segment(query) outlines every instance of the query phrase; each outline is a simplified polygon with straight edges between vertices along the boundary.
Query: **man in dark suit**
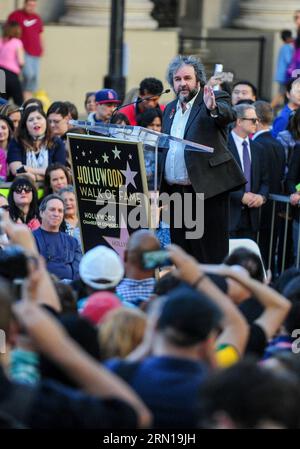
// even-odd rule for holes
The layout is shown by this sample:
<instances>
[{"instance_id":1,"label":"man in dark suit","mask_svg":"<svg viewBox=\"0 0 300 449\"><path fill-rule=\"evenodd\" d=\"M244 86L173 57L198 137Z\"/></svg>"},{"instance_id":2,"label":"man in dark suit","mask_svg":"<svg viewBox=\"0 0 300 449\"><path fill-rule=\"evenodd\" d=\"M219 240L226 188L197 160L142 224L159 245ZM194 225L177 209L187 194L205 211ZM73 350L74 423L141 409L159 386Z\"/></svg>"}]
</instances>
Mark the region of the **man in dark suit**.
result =
<instances>
[{"instance_id":1,"label":"man in dark suit","mask_svg":"<svg viewBox=\"0 0 300 449\"><path fill-rule=\"evenodd\" d=\"M243 171L248 183L237 191L230 193L230 236L233 238L249 238L255 240L259 224L259 208L266 202L269 190L265 159L263 152L263 147L249 139L249 135L255 133L258 120L254 105L242 104L234 106L237 116L235 125L229 136L228 145L230 150Z\"/></svg>"},{"instance_id":2,"label":"man in dark suit","mask_svg":"<svg viewBox=\"0 0 300 449\"><path fill-rule=\"evenodd\" d=\"M227 254L229 245L228 216L228 205L229 191L240 187L246 182L243 174L226 146L227 135L226 126L235 119L235 114L232 109L229 95L222 91L214 93L213 89L206 84L204 68L200 61L192 56L177 56L171 62L168 69L168 80L178 98L167 105L163 118L163 132L175 137L181 138L214 148L214 153L204 153L196 151L183 150L181 144L171 143L169 149L163 150L160 162L160 192L179 195L183 202L181 217L179 205L170 203L170 232L172 242L177 243L200 261L204 263L220 263ZM204 219L204 232L201 238L196 231L195 236L187 233L186 219L195 220L195 230L200 221ZM199 218L199 212L202 208L199 203L205 208L203 212ZM204 206L203 199L200 194L204 195Z\"/></svg>"},{"instance_id":3,"label":"man in dark suit","mask_svg":"<svg viewBox=\"0 0 300 449\"><path fill-rule=\"evenodd\" d=\"M270 103L263 101L256 101L254 104L257 116L259 120L257 126L257 130L251 140L263 146L264 155L266 160L266 167L269 179L269 193L276 194L283 194L283 184L285 168L285 150L279 141L273 137L270 130L273 120L273 111ZM259 244L264 262L268 267L272 218L273 202L269 200L262 208L259 238ZM278 206L275 210L274 220L272 254L270 267L273 273L275 266L275 249L277 241L278 229Z\"/></svg>"}]
</instances>

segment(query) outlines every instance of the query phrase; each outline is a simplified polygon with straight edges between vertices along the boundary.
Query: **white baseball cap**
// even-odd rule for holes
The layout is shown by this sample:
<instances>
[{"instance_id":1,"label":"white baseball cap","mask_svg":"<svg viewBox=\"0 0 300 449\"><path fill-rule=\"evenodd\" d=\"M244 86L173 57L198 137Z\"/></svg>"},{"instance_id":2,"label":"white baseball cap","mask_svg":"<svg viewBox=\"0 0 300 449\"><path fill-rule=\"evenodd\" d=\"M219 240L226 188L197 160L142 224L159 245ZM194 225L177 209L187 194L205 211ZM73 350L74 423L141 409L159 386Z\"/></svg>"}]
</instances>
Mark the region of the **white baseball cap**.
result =
<instances>
[{"instance_id":1,"label":"white baseball cap","mask_svg":"<svg viewBox=\"0 0 300 449\"><path fill-rule=\"evenodd\" d=\"M123 262L115 251L103 245L99 245L87 252L82 258L79 267L80 278L84 283L97 290L106 290L111 288L117 286L124 276L124 269Z\"/></svg>"}]
</instances>

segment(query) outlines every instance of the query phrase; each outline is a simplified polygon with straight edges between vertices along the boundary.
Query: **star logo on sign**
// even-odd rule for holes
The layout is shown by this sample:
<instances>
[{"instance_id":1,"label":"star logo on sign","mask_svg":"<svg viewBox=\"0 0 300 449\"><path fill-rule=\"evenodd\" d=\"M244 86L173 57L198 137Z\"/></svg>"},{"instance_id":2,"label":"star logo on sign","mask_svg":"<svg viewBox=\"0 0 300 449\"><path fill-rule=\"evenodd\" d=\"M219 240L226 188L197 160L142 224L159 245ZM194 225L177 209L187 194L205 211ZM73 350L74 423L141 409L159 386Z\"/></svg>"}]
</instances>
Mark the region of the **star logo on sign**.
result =
<instances>
[{"instance_id":1,"label":"star logo on sign","mask_svg":"<svg viewBox=\"0 0 300 449\"><path fill-rule=\"evenodd\" d=\"M91 162L89 159L88 161L89 165Z\"/></svg>"},{"instance_id":2,"label":"star logo on sign","mask_svg":"<svg viewBox=\"0 0 300 449\"><path fill-rule=\"evenodd\" d=\"M84 158L86 153L83 151L82 152L82 155Z\"/></svg>"},{"instance_id":3,"label":"star logo on sign","mask_svg":"<svg viewBox=\"0 0 300 449\"><path fill-rule=\"evenodd\" d=\"M108 157L105 152L102 156L102 157L104 161L104 163L108 163L109 161L108 162Z\"/></svg>"},{"instance_id":4,"label":"star logo on sign","mask_svg":"<svg viewBox=\"0 0 300 449\"><path fill-rule=\"evenodd\" d=\"M127 162L126 172L125 170L120 170L122 174L126 177L125 185L127 188L129 184L132 184L136 189L136 183L135 185L134 177L136 176L137 172L138 171L132 171L130 168L128 161Z\"/></svg>"},{"instance_id":5,"label":"star logo on sign","mask_svg":"<svg viewBox=\"0 0 300 449\"><path fill-rule=\"evenodd\" d=\"M128 156L131 161L132 159L132 155L130 153L129 156Z\"/></svg>"},{"instance_id":6,"label":"star logo on sign","mask_svg":"<svg viewBox=\"0 0 300 449\"><path fill-rule=\"evenodd\" d=\"M116 251L122 260L124 260L124 255L129 237L128 229L127 228L123 217L121 217L120 235L119 239L118 237L103 237L106 242Z\"/></svg>"},{"instance_id":7,"label":"star logo on sign","mask_svg":"<svg viewBox=\"0 0 300 449\"><path fill-rule=\"evenodd\" d=\"M112 150L112 151L114 155L114 159L118 158L121 159L120 157L120 153L121 151L117 149L116 145L114 150Z\"/></svg>"},{"instance_id":8,"label":"star logo on sign","mask_svg":"<svg viewBox=\"0 0 300 449\"><path fill-rule=\"evenodd\" d=\"M99 160L97 159L95 159L95 163L98 164L99 162Z\"/></svg>"}]
</instances>

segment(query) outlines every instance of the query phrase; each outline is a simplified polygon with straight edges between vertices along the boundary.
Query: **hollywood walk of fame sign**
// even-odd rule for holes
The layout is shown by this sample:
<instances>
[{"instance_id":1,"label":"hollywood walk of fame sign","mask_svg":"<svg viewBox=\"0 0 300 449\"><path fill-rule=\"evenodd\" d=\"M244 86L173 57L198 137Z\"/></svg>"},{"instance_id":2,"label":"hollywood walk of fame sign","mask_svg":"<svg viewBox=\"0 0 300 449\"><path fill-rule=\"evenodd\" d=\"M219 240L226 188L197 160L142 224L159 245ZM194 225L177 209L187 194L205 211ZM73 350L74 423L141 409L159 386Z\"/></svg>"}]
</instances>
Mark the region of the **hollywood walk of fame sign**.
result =
<instances>
[{"instance_id":1,"label":"hollywood walk of fame sign","mask_svg":"<svg viewBox=\"0 0 300 449\"><path fill-rule=\"evenodd\" d=\"M100 136L69 134L68 138L72 164L73 178L77 202L83 250L85 252L97 245L103 244L112 247L122 258L130 234L137 229L149 227L149 207L148 192L142 143L124 141Z\"/></svg>"}]
</instances>

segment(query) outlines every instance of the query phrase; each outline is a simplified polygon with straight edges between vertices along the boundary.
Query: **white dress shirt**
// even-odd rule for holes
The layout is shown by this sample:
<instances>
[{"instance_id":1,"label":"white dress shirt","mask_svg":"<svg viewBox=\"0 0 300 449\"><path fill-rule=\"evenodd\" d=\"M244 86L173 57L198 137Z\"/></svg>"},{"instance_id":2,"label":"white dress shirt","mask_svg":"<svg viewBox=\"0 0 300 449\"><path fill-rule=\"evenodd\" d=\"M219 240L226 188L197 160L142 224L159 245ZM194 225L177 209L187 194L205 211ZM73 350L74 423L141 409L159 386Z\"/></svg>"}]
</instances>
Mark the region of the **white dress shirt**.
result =
<instances>
[{"instance_id":1,"label":"white dress shirt","mask_svg":"<svg viewBox=\"0 0 300 449\"><path fill-rule=\"evenodd\" d=\"M232 129L231 134L234 140L235 144L237 148L238 153L243 171L244 171L243 154L243 147L242 143L247 140L249 153L250 160L251 162L251 155L250 146L250 142L248 137L244 138L238 136Z\"/></svg>"},{"instance_id":2,"label":"white dress shirt","mask_svg":"<svg viewBox=\"0 0 300 449\"><path fill-rule=\"evenodd\" d=\"M170 184L190 185L191 183L188 175L184 157L184 146L177 142L170 142L170 144L166 159L165 168L165 173L164 173L166 181ZM176 111L172 125L170 135L176 137L183 139L184 138L185 128L190 115L191 110L198 93L187 103L185 111L183 111L180 103L178 100L176 107Z\"/></svg>"}]
</instances>

